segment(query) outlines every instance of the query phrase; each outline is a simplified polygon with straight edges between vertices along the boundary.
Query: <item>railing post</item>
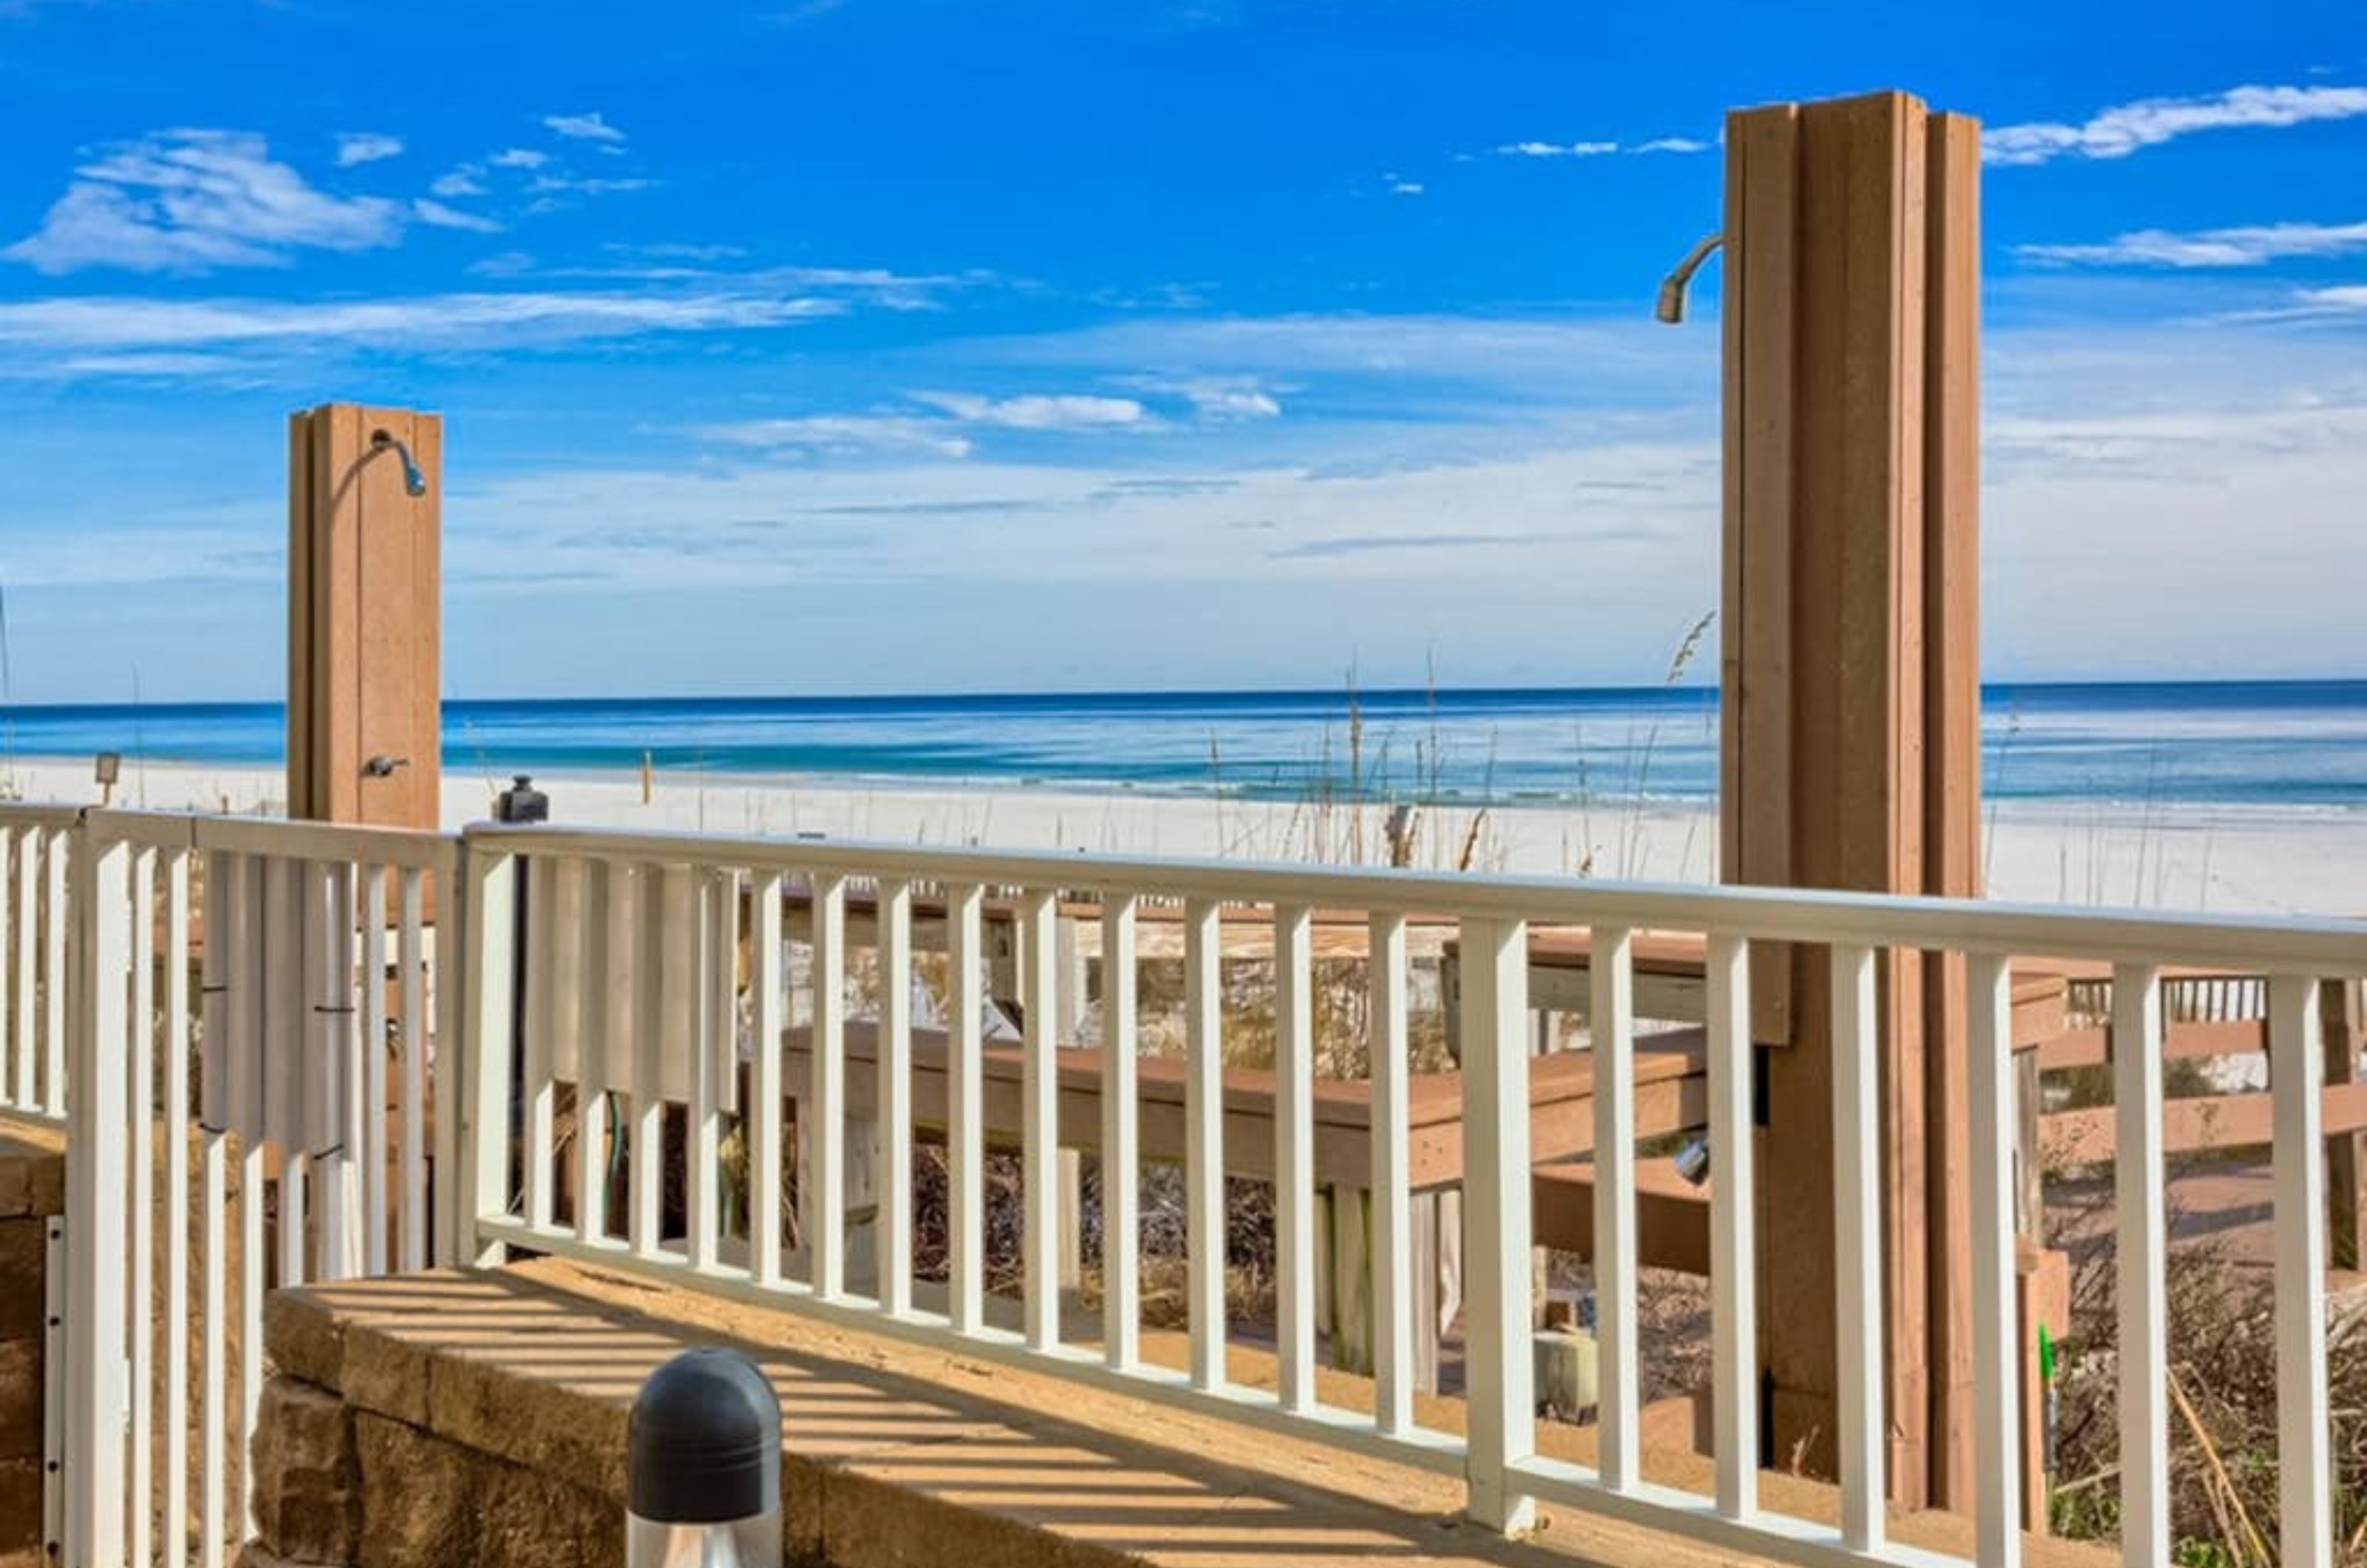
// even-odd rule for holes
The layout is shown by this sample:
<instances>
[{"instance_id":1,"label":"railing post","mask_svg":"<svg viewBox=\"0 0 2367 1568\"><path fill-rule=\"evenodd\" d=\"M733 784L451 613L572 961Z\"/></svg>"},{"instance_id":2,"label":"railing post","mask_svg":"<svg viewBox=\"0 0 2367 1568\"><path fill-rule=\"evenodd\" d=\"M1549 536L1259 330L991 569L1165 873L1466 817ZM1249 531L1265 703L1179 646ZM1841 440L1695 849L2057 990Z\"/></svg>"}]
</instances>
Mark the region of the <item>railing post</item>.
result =
<instances>
[{"instance_id":1,"label":"railing post","mask_svg":"<svg viewBox=\"0 0 2367 1568\"><path fill-rule=\"evenodd\" d=\"M1466 920L1461 927L1462 1012L1467 1254L1466 1343L1467 1430L1467 1510L1476 1522L1509 1533L1523 1531L1534 1523L1534 1499L1523 1494L1510 1470L1534 1456L1535 1427L1534 1352L1530 1299L1531 1188L1526 1024L1526 923L1519 920Z\"/></svg>"},{"instance_id":2,"label":"railing post","mask_svg":"<svg viewBox=\"0 0 2367 1568\"><path fill-rule=\"evenodd\" d=\"M67 1170L68 1352L65 1472L67 1568L122 1568L125 1562L126 1247L128 1100L126 1069L129 910L126 845L94 841L86 825L78 824L52 840L71 859L72 912L64 974L71 976L64 1015L70 1021Z\"/></svg>"},{"instance_id":3,"label":"railing post","mask_svg":"<svg viewBox=\"0 0 2367 1568\"><path fill-rule=\"evenodd\" d=\"M454 1183L450 1262L485 1267L504 1261L507 1248L500 1243L480 1247L475 1224L481 1215L505 1213L509 1155L511 1071L515 1041L513 915L519 859L507 852L488 852L465 846L459 860L465 912L461 955L464 966L461 1048L457 1054L463 1092L458 1102L458 1179Z\"/></svg>"}]
</instances>

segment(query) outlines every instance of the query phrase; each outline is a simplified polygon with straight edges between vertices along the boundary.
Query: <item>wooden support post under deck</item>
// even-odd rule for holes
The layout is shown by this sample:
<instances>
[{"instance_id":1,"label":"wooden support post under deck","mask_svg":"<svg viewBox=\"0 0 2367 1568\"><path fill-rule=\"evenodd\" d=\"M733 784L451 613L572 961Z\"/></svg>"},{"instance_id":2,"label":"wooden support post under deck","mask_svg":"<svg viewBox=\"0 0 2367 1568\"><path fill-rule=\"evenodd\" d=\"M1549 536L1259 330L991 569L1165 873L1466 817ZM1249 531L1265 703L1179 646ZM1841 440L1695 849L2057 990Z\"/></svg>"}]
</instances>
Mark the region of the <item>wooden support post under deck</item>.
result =
<instances>
[{"instance_id":1,"label":"wooden support post under deck","mask_svg":"<svg viewBox=\"0 0 2367 1568\"><path fill-rule=\"evenodd\" d=\"M2367 1133L2341 1132L2326 1139L2326 1186L2329 1231L2327 1258L2330 1268L2355 1270L2367 1266L2367 1204L2362 1203L2361 1181L2367 1179ZM2347 979L2326 982L2322 988L2320 1010L2327 1083L2347 1084L2361 1080L2360 1054L2367 1045L2367 1002L2360 980Z\"/></svg>"},{"instance_id":2,"label":"wooden support post under deck","mask_svg":"<svg viewBox=\"0 0 2367 1568\"><path fill-rule=\"evenodd\" d=\"M1733 114L1727 127L1721 870L1727 882L1908 893L1978 891L1977 658L1976 630L1977 126L1887 93ZM1886 1465L1895 1503L1969 1502L1969 1225L1961 964L1891 953L1878 965ZM1753 1037L1770 1050L1758 1192L1761 1248L1761 1358L1772 1396L1770 1462L1830 1472L1836 1421L1831 989L1823 953L1759 943L1752 969Z\"/></svg>"}]
</instances>

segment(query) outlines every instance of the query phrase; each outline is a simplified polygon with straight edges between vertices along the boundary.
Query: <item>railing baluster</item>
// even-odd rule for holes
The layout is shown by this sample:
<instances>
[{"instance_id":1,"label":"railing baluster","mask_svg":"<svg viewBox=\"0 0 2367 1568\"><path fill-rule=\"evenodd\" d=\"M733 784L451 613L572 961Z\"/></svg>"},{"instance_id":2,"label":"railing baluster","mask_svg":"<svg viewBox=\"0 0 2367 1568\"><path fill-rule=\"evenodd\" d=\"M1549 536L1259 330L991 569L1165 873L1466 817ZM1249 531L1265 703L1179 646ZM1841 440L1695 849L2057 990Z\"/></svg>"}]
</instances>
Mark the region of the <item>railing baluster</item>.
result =
<instances>
[{"instance_id":1,"label":"railing baluster","mask_svg":"<svg viewBox=\"0 0 2367 1568\"><path fill-rule=\"evenodd\" d=\"M2278 1455L2280 1481L2280 1562L2282 1568L2329 1568L2334 1560L2326 1320L2325 1167L2321 1096L2325 1077L2316 978L2309 976L2276 975L2268 981L2272 1101Z\"/></svg>"},{"instance_id":2,"label":"railing baluster","mask_svg":"<svg viewBox=\"0 0 2367 1568\"><path fill-rule=\"evenodd\" d=\"M633 1120L629 1134L630 1209L628 1230L631 1250L644 1258L657 1258L662 1247L665 1100L664 1033L662 1025L663 951L663 867L648 862L634 869L632 961L628 989L634 1023L632 1099Z\"/></svg>"},{"instance_id":3,"label":"railing baluster","mask_svg":"<svg viewBox=\"0 0 2367 1568\"><path fill-rule=\"evenodd\" d=\"M2010 963L2002 955L1976 953L1967 956L1967 1027L1971 1242L1976 1558L1987 1568L2016 1568L2021 1560L2021 1399L2014 1255L2015 1066L2011 1030Z\"/></svg>"},{"instance_id":4,"label":"railing baluster","mask_svg":"<svg viewBox=\"0 0 2367 1568\"><path fill-rule=\"evenodd\" d=\"M1028 889L1023 902L1023 1060L1022 1065L1023 1212L1023 1286L1026 1339L1032 1349L1050 1349L1059 1342L1059 1191L1056 1179L1058 1161L1058 1077L1056 1052L1058 895L1054 889Z\"/></svg>"},{"instance_id":5,"label":"railing baluster","mask_svg":"<svg viewBox=\"0 0 2367 1568\"><path fill-rule=\"evenodd\" d=\"M515 1034L512 988L515 980L514 931L523 863L515 854L473 852L463 857L467 978L463 987L469 1017L460 1032L468 1043L462 1057L467 1076L459 1139L458 1223L452 1245L437 1244L451 1260L477 1266L501 1262L507 1253L504 1245L482 1243L474 1229L477 1219L508 1213ZM438 894L446 908L454 890L447 888ZM440 1120L451 1108L437 1106Z\"/></svg>"},{"instance_id":6,"label":"railing baluster","mask_svg":"<svg viewBox=\"0 0 2367 1568\"><path fill-rule=\"evenodd\" d=\"M164 1003L163 1122L164 1144L165 1286L164 1306L164 1362L163 1418L164 1433L164 1568L184 1568L187 1562L187 1305L190 1116L188 1059L189 852L176 849L165 855ZM207 1224L216 1223L210 1209Z\"/></svg>"},{"instance_id":7,"label":"railing baluster","mask_svg":"<svg viewBox=\"0 0 2367 1568\"><path fill-rule=\"evenodd\" d=\"M1527 927L1524 921L1465 919L1460 926L1467 1257L1466 1337L1468 1509L1480 1524L1512 1534L1527 1529L1535 1506L1512 1472L1535 1452L1535 1380L1531 1304L1531 1186L1528 1088Z\"/></svg>"},{"instance_id":8,"label":"railing baluster","mask_svg":"<svg viewBox=\"0 0 2367 1568\"><path fill-rule=\"evenodd\" d=\"M845 1141L844 991L845 949L844 882L835 874L817 875L812 895L812 1046L810 1091L800 1106L799 1128L806 1155L802 1169L810 1278L817 1295L831 1301L844 1296Z\"/></svg>"},{"instance_id":9,"label":"railing baluster","mask_svg":"<svg viewBox=\"0 0 2367 1568\"><path fill-rule=\"evenodd\" d=\"M0 1102L20 1111L33 1111L33 1059L29 1040L19 1038L15 1030L13 987L16 971L15 952L30 938L30 921L18 917L15 909L13 856L20 836L17 830L0 823Z\"/></svg>"},{"instance_id":10,"label":"railing baluster","mask_svg":"<svg viewBox=\"0 0 2367 1568\"><path fill-rule=\"evenodd\" d=\"M2117 1214L2122 1545L2124 1562L2154 1568L2170 1560L2167 1379L2166 1236L2160 972L2150 965L2121 964L2113 969L2112 1043L2115 1102L2115 1201Z\"/></svg>"},{"instance_id":11,"label":"railing baluster","mask_svg":"<svg viewBox=\"0 0 2367 1568\"><path fill-rule=\"evenodd\" d=\"M154 987L156 858L154 849L142 845L130 851L130 969L129 1120L130 1159L129 1409L130 1494L127 1553L132 1564L145 1566L151 1552L151 1500L153 1495L153 1421L155 1146L157 1137ZM161 1132L170 1136L175 1122L165 1118Z\"/></svg>"},{"instance_id":12,"label":"railing baluster","mask_svg":"<svg viewBox=\"0 0 2367 1568\"><path fill-rule=\"evenodd\" d=\"M1311 913L1306 906L1281 906L1274 911L1276 988L1275 1070L1275 1224L1279 1398L1283 1410L1297 1414L1311 1410L1315 1403L1315 1220Z\"/></svg>"},{"instance_id":13,"label":"railing baluster","mask_svg":"<svg viewBox=\"0 0 2367 1568\"><path fill-rule=\"evenodd\" d=\"M67 942L67 889L69 861L77 838L67 829L56 829L46 835L44 873L46 884L44 920L46 933L44 1070L42 1089L44 1108L49 1116L63 1116L66 1112L68 1041L65 1024L69 966Z\"/></svg>"},{"instance_id":14,"label":"railing baluster","mask_svg":"<svg viewBox=\"0 0 2367 1568\"><path fill-rule=\"evenodd\" d=\"M1202 1390L1217 1390L1228 1382L1225 1258L1227 1222L1223 1148L1223 1084L1220 906L1209 899L1193 899L1187 905L1185 917L1187 1307L1192 1382Z\"/></svg>"},{"instance_id":15,"label":"railing baluster","mask_svg":"<svg viewBox=\"0 0 2367 1568\"><path fill-rule=\"evenodd\" d=\"M388 1232L391 1206L387 1199L390 1154L388 1145L386 908L387 868L372 863L362 868L359 897L361 1004L359 1052L362 1066L360 1170L363 1268L371 1278L386 1273L389 1257Z\"/></svg>"},{"instance_id":16,"label":"railing baluster","mask_svg":"<svg viewBox=\"0 0 2367 1568\"><path fill-rule=\"evenodd\" d=\"M525 1132L521 1163L527 1223L541 1230L552 1226L554 1210L553 1149L556 1087L555 944L551 940L558 910L558 856L538 853L527 859L527 908L523 1032Z\"/></svg>"},{"instance_id":17,"label":"railing baluster","mask_svg":"<svg viewBox=\"0 0 2367 1568\"><path fill-rule=\"evenodd\" d=\"M981 1021L983 1007L981 986L982 942L980 889L971 885L946 888L949 933L948 1210L949 1321L957 1332L975 1334L983 1325L984 1200L984 1148Z\"/></svg>"},{"instance_id":18,"label":"railing baluster","mask_svg":"<svg viewBox=\"0 0 2367 1568\"><path fill-rule=\"evenodd\" d=\"M126 883L130 856L126 846L76 832L76 1021L67 1151L67 1231L76 1252L68 1276L66 1399L76 1418L66 1422L67 1560L75 1568L123 1568L128 1562L123 1499L127 1471L126 1213L129 1199L124 1144L132 1087L127 1077L127 939L131 922ZM62 835L51 850L63 862Z\"/></svg>"},{"instance_id":19,"label":"railing baluster","mask_svg":"<svg viewBox=\"0 0 2367 1568\"><path fill-rule=\"evenodd\" d=\"M668 869L669 892L680 881L685 904L695 902L695 909L685 908L674 952L669 953L669 979L680 1000L669 1006L669 1014L681 1020L682 1037L675 1048L689 1077L690 1101L686 1125L688 1259L693 1269L712 1269L718 1261L720 1224L719 1167L724 1088L718 1080L722 1057L715 1036L727 1025L713 1003L712 965L724 941L728 917L721 908L721 875L711 867L690 870Z\"/></svg>"},{"instance_id":20,"label":"railing baluster","mask_svg":"<svg viewBox=\"0 0 2367 1568\"><path fill-rule=\"evenodd\" d=\"M14 882L17 911L13 1012L17 1062L17 1104L29 1109L40 1105L40 1046L37 1030L37 957L43 931L39 908L39 869L43 834L38 829L28 829L17 836Z\"/></svg>"},{"instance_id":21,"label":"railing baluster","mask_svg":"<svg viewBox=\"0 0 2367 1568\"><path fill-rule=\"evenodd\" d=\"M426 999L424 873L409 867L400 873L397 957L400 972L396 993L401 1014L402 1066L402 1267L407 1271L425 1268L428 1255L428 1186L426 1159L428 1009ZM447 917L439 936L437 962L440 969L456 945L457 920ZM458 889L447 886L442 895L446 910L457 909ZM447 1119L457 1116L456 1107L444 1107ZM442 1179L452 1183L457 1173L446 1172ZM451 1041L446 1049L458 1051L458 1041ZM458 976L458 964L446 973Z\"/></svg>"},{"instance_id":22,"label":"railing baluster","mask_svg":"<svg viewBox=\"0 0 2367 1568\"><path fill-rule=\"evenodd\" d=\"M1370 1124L1373 1323L1376 1427L1383 1436L1402 1436L1412 1428L1413 1350L1411 1272L1409 1264L1412 1233L1410 1184L1410 1084L1406 920L1400 913L1380 910L1369 916L1368 990L1368 1048L1372 1083ZM1334 1289L1353 1288L1342 1280Z\"/></svg>"},{"instance_id":23,"label":"railing baluster","mask_svg":"<svg viewBox=\"0 0 2367 1568\"><path fill-rule=\"evenodd\" d=\"M575 1220L578 1236L595 1244L607 1238L607 1161L609 1156L610 1065L617 1047L612 1037L624 1026L622 1019L605 1005L608 979L607 946L611 932L610 899L613 868L608 863L583 861L573 865L581 879L581 901L573 924L554 933L555 939L573 951L567 1011L576 1036Z\"/></svg>"},{"instance_id":24,"label":"railing baluster","mask_svg":"<svg viewBox=\"0 0 2367 1568\"><path fill-rule=\"evenodd\" d=\"M351 1279L361 1271L362 1204L360 1155L365 1142L364 1074L356 996L356 910L353 864L338 861L322 867L321 951L314 966L323 1045L323 1162L327 1169L323 1184L321 1255L323 1277L333 1280Z\"/></svg>"},{"instance_id":25,"label":"railing baluster","mask_svg":"<svg viewBox=\"0 0 2367 1568\"><path fill-rule=\"evenodd\" d=\"M1599 1469L1603 1484L1615 1491L1626 1491L1641 1479L1637 1427L1640 1404L1637 1344L1635 1073L1632 933L1623 927L1597 926L1590 934L1591 1039L1593 1092L1593 1269L1598 1350Z\"/></svg>"},{"instance_id":26,"label":"railing baluster","mask_svg":"<svg viewBox=\"0 0 2367 1568\"><path fill-rule=\"evenodd\" d=\"M876 1066L878 1123L874 1188L878 1195L877 1248L879 1303L884 1312L900 1316L912 1307L912 894L908 884L893 881L882 884L878 892L878 951L880 994Z\"/></svg>"},{"instance_id":27,"label":"railing baluster","mask_svg":"<svg viewBox=\"0 0 2367 1568\"><path fill-rule=\"evenodd\" d=\"M1871 948L1835 944L1831 953L1834 1174L1839 1390L1838 1427L1843 1535L1852 1550L1872 1552L1883 1540L1885 1488L1881 1213L1876 955Z\"/></svg>"},{"instance_id":28,"label":"railing baluster","mask_svg":"<svg viewBox=\"0 0 2367 1568\"><path fill-rule=\"evenodd\" d=\"M1103 911L1102 973L1102 1123L1101 1172L1104 1359L1113 1370L1130 1372L1138 1365L1139 1331L1139 1269L1138 1033L1136 942L1138 902L1130 892L1106 895Z\"/></svg>"},{"instance_id":29,"label":"railing baluster","mask_svg":"<svg viewBox=\"0 0 2367 1568\"><path fill-rule=\"evenodd\" d=\"M1744 1520L1757 1511L1760 1390L1757 1368L1753 1139L1754 1049L1750 1032L1750 949L1746 940L1714 932L1707 937L1705 972L1708 1049L1709 1137L1713 1164L1711 1190L1713 1384L1717 1507L1727 1519Z\"/></svg>"},{"instance_id":30,"label":"railing baluster","mask_svg":"<svg viewBox=\"0 0 2367 1568\"><path fill-rule=\"evenodd\" d=\"M580 1179L584 1168L583 1149L597 1149L599 1139L590 1134L591 1118L586 1100L583 987L587 979L583 945L592 867L582 858L549 856L549 902L530 910L529 938L540 953L544 976L541 1012L530 1015L528 1028L542 1039L543 1066L549 1077L555 1113L557 1082L572 1084L576 1157L575 1228L582 1233L585 1195ZM547 1172L547 1182L555 1191L560 1180L554 1168Z\"/></svg>"},{"instance_id":31,"label":"railing baluster","mask_svg":"<svg viewBox=\"0 0 2367 1568\"><path fill-rule=\"evenodd\" d=\"M752 1082L753 1113L750 1117L752 1265L756 1284L770 1286L779 1283L783 1224L782 1068L785 1021L783 983L782 875L776 871L756 873L751 886Z\"/></svg>"}]
</instances>

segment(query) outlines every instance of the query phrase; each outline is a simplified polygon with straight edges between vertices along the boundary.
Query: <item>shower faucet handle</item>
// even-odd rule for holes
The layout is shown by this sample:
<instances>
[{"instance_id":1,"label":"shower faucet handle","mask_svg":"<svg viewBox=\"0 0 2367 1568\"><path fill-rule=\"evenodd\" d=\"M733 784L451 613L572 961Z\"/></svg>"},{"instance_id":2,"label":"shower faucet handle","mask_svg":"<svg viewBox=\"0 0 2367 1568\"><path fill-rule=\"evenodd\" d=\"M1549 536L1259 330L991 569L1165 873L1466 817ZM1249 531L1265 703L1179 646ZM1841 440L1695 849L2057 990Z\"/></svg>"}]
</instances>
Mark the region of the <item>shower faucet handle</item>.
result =
<instances>
[{"instance_id":1,"label":"shower faucet handle","mask_svg":"<svg viewBox=\"0 0 2367 1568\"><path fill-rule=\"evenodd\" d=\"M391 777L396 771L410 764L410 759L381 754L371 756L364 764L363 773L368 778L381 779Z\"/></svg>"}]
</instances>

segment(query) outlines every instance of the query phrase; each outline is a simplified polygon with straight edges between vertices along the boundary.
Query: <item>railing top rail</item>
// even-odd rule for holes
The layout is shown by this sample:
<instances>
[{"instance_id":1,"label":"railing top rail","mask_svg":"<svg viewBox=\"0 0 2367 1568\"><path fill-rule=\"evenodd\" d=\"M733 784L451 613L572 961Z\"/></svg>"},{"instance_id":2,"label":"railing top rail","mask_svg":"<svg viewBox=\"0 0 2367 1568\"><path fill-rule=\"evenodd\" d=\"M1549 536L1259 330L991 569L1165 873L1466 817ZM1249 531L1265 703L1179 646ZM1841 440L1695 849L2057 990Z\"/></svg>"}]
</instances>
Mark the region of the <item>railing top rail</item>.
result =
<instances>
[{"instance_id":1,"label":"railing top rail","mask_svg":"<svg viewBox=\"0 0 2367 1568\"><path fill-rule=\"evenodd\" d=\"M265 818L88 808L82 818L101 837L160 848L272 855L300 860L379 864L406 869L436 870L458 840L457 836L439 832Z\"/></svg>"},{"instance_id":2,"label":"railing top rail","mask_svg":"<svg viewBox=\"0 0 2367 1568\"><path fill-rule=\"evenodd\" d=\"M2367 975L2367 921L2323 917L2237 917L2121 909L2065 908L1842 891L1692 886L1493 874L946 848L824 840L793 840L487 824L470 827L464 837L473 850L496 853L554 853L602 860L735 865L788 872L992 886L1026 886L1237 902L1329 905L1458 918L1713 931L1757 940L1840 943L2327 975Z\"/></svg>"},{"instance_id":3,"label":"railing top rail","mask_svg":"<svg viewBox=\"0 0 2367 1568\"><path fill-rule=\"evenodd\" d=\"M40 802L0 802L0 829L49 828L70 828L79 822L87 807L68 804Z\"/></svg>"}]
</instances>

